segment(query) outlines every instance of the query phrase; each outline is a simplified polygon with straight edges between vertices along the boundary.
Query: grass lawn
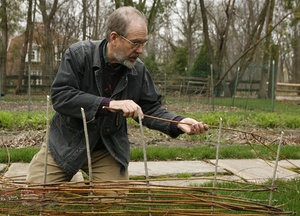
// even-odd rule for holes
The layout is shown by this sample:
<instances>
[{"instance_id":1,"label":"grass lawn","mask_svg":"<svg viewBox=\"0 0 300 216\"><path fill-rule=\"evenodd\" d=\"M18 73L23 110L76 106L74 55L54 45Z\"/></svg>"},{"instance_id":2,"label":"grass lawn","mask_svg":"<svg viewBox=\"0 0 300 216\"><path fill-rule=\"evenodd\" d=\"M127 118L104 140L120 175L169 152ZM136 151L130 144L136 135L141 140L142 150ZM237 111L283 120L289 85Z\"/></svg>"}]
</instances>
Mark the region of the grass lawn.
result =
<instances>
[{"instance_id":1,"label":"grass lawn","mask_svg":"<svg viewBox=\"0 0 300 216\"><path fill-rule=\"evenodd\" d=\"M163 147L165 146L157 147L147 147L147 159L150 161L163 161L176 160L179 158L182 160L196 160L215 159L216 152L216 148L213 146L180 147ZM276 157L277 145L266 147L259 145L243 145L245 146L237 145L232 145L228 146L221 146L220 149L219 159L246 159L261 158L275 161ZM17 162L30 162L34 154L36 154L40 147L28 147L26 148L0 148L0 163ZM281 151L281 159L300 159L300 146L282 146ZM132 148L131 151L131 161L143 161L143 153L142 148Z\"/></svg>"}]
</instances>

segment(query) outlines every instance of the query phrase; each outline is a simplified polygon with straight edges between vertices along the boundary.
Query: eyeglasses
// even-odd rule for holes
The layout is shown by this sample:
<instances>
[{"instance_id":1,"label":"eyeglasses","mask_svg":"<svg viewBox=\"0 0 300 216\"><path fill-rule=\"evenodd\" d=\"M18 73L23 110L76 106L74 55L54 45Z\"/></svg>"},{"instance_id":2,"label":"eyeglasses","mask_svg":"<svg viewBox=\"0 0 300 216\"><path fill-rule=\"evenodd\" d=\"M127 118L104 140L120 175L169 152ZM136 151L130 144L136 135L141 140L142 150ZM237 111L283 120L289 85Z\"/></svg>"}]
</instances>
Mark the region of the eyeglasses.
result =
<instances>
[{"instance_id":1,"label":"eyeglasses","mask_svg":"<svg viewBox=\"0 0 300 216\"><path fill-rule=\"evenodd\" d=\"M131 44L133 50L136 50L140 47L144 47L147 43L149 41L141 42L143 43L139 42L133 42L125 37L117 33L117 35L118 35L123 39Z\"/></svg>"}]
</instances>

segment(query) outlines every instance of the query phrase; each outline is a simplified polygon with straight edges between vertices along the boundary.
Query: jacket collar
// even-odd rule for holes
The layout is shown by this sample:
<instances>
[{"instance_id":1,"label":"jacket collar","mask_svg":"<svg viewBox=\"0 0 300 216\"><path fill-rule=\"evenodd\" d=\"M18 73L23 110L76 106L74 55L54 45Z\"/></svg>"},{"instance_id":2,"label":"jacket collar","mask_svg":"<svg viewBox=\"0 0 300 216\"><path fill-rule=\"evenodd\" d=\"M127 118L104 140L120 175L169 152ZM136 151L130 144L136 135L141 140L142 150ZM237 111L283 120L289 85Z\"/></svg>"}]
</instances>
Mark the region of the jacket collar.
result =
<instances>
[{"instance_id":1,"label":"jacket collar","mask_svg":"<svg viewBox=\"0 0 300 216\"><path fill-rule=\"evenodd\" d=\"M108 42L105 40L103 40L97 43L95 48L93 52L93 65L92 67L94 71L100 69L102 64L101 63L103 56L103 54L102 56L103 50L102 51L101 46L103 49L103 45Z\"/></svg>"},{"instance_id":2,"label":"jacket collar","mask_svg":"<svg viewBox=\"0 0 300 216\"><path fill-rule=\"evenodd\" d=\"M106 52L107 42L108 44L107 40L104 40L103 42L104 44L103 45L102 54L104 61L105 64L109 64L108 58L107 57Z\"/></svg>"}]
</instances>

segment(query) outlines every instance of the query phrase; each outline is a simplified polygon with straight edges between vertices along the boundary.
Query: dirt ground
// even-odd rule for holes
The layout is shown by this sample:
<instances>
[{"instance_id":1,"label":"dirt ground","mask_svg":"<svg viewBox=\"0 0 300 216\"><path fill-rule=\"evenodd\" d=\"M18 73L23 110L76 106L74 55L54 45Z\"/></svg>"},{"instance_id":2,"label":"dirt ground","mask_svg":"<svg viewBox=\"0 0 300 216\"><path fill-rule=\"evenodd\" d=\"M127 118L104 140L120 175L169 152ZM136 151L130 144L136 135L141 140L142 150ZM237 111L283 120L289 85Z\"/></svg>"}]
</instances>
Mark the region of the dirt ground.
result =
<instances>
[{"instance_id":1,"label":"dirt ground","mask_svg":"<svg viewBox=\"0 0 300 216\"><path fill-rule=\"evenodd\" d=\"M135 124L128 124L128 135L132 147L140 147L144 141L147 146L170 146L189 147L199 145L215 145L217 141L219 130L215 129L210 129L204 138L193 136L182 135L175 139L173 139L163 133L148 129L143 126L144 133L144 137L142 137L139 125ZM40 146L44 141L46 132L41 125L40 130L8 131L0 130L0 147L5 147L17 148L29 146ZM19 111L27 111L28 109L38 111L46 111L46 102L37 101L33 101L29 103L26 101L19 101L15 102L9 101L0 101L0 110ZM211 108L210 105L202 105L190 103L183 107L182 104L175 101L165 103L164 107L175 113L184 113L184 115L188 117L189 113L198 112L210 112ZM247 144L257 142L249 135L234 131L222 130L222 144ZM254 132L264 138L268 138L268 143L275 143L279 141L281 133L277 132L276 133L265 130L256 131ZM285 143L292 144L299 144L300 142L299 131L295 130L285 131L285 137L289 140ZM233 111L237 108L225 107L215 107L215 111ZM254 131L246 131L250 133Z\"/></svg>"}]
</instances>

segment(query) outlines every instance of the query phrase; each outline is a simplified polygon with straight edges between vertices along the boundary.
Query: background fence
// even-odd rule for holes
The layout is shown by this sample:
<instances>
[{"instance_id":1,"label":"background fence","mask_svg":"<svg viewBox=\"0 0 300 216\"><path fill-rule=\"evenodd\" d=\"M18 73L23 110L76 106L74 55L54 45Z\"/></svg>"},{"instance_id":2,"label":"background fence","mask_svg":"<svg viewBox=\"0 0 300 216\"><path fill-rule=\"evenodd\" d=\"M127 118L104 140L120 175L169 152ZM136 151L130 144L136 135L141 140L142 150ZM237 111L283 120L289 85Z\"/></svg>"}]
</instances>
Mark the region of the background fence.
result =
<instances>
[{"instance_id":1,"label":"background fence","mask_svg":"<svg viewBox=\"0 0 300 216\"><path fill-rule=\"evenodd\" d=\"M211 81L210 77L205 78L185 76L170 76L164 75L154 77L154 81L160 90L163 95L176 96L202 95L203 96L211 97ZM256 79L248 80L243 80L243 79L237 83L237 87L234 93L235 95L241 97L245 97L248 93L252 97L256 97L259 90L259 86L260 80ZM33 75L30 79L30 88L33 93L45 93L49 92L51 85L53 77L45 76L41 76ZM296 97L300 96L300 83L289 83L277 82L275 86L275 96L283 96ZM8 93L14 93L18 77L16 76L7 76L6 81L6 88ZM22 80L22 85L25 94L28 90L28 76L24 76Z\"/></svg>"},{"instance_id":2,"label":"background fence","mask_svg":"<svg viewBox=\"0 0 300 216\"><path fill-rule=\"evenodd\" d=\"M165 95L174 96L174 94L179 96L190 95L195 95L199 94L204 96L211 97L211 82L210 78L189 77L179 76L165 76L163 77L156 77L154 80L160 91ZM241 80L237 85L236 92L235 90L234 94L239 97L246 97L249 93L249 96L254 98L257 97L257 93L260 87L259 86L260 80ZM275 96L281 96L300 97L300 84L292 83L285 83L279 82L275 84Z\"/></svg>"},{"instance_id":3,"label":"background fence","mask_svg":"<svg viewBox=\"0 0 300 216\"><path fill-rule=\"evenodd\" d=\"M211 77L202 78L198 77L182 76L169 76L171 75L154 76L154 81L162 94L164 99L168 97L178 97L185 98L190 101L195 100L200 100L204 103L210 103L212 106L212 110L214 110L214 104L228 106L228 102L232 106L237 106L246 109L257 109L267 111L274 111L274 100L300 100L300 84L292 83L284 83L280 82L273 84L266 83L269 85L273 85L272 94L274 98L269 99L269 106L260 106L257 98L260 88L259 81L256 76L251 76L251 73L245 73L242 78L236 84L233 96L227 100L226 104L224 104L224 97L216 97L216 89L212 87L212 81ZM29 77L24 75L22 82L23 88L23 93L28 95L35 94L49 94L53 77L33 75ZM6 85L7 92L13 94L15 90L18 77L16 76L7 76ZM271 89L268 86L267 89Z\"/></svg>"}]
</instances>

